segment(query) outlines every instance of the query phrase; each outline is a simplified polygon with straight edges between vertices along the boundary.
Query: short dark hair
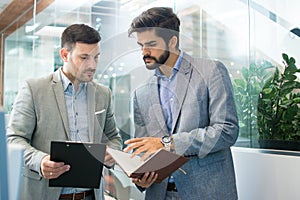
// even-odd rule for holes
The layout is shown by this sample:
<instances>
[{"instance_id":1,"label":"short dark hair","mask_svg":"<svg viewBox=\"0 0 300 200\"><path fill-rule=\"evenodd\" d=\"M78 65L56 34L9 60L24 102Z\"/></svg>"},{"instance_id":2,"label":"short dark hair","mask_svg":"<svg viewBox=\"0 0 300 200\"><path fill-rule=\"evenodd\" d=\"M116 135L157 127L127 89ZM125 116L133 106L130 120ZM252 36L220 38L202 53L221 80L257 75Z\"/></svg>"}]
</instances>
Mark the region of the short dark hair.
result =
<instances>
[{"instance_id":1,"label":"short dark hair","mask_svg":"<svg viewBox=\"0 0 300 200\"><path fill-rule=\"evenodd\" d=\"M68 49L70 52L74 46L76 42L80 42L88 44L93 44L98 43L101 39L101 37L98 31L91 27L87 25L83 24L75 24L68 26L63 32L61 38L61 47L64 48L64 47Z\"/></svg>"},{"instance_id":2,"label":"short dark hair","mask_svg":"<svg viewBox=\"0 0 300 200\"><path fill-rule=\"evenodd\" d=\"M163 38L166 43L166 45L171 38L171 37L176 36L178 40L176 47L178 50L179 46L179 33L180 21L176 14L174 13L172 8L166 7L153 7L141 13L141 14L132 20L131 26L128 31L128 36L130 36L135 32L142 32L150 30L155 30L156 35Z\"/></svg>"}]
</instances>

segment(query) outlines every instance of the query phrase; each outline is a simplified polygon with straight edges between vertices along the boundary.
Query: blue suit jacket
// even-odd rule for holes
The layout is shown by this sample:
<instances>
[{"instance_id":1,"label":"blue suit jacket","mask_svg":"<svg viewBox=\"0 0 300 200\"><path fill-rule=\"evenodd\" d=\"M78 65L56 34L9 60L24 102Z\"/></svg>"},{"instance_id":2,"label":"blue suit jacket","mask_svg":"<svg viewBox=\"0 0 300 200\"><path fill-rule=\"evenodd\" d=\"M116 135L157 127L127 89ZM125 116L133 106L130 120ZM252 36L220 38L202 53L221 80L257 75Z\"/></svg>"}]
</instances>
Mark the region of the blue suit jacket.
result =
<instances>
[{"instance_id":1,"label":"blue suit jacket","mask_svg":"<svg viewBox=\"0 0 300 200\"><path fill-rule=\"evenodd\" d=\"M190 161L181 167L188 173L184 174L178 169L174 174L175 181L179 194L182 199L210 199L232 200L237 199L236 183L233 162L230 148L235 142L238 136L239 128L232 86L227 70L222 63L215 61L203 59L196 59L184 54L177 77L176 99L174 101L173 124L172 131L176 153L189 157ZM135 137L161 137L168 133L162 110L160 105L157 81L157 77L153 76L148 83L140 87L135 91L133 99L134 105ZM167 178L161 184L153 184L150 188L146 189L146 199L157 200L164 199L167 185Z\"/></svg>"}]
</instances>

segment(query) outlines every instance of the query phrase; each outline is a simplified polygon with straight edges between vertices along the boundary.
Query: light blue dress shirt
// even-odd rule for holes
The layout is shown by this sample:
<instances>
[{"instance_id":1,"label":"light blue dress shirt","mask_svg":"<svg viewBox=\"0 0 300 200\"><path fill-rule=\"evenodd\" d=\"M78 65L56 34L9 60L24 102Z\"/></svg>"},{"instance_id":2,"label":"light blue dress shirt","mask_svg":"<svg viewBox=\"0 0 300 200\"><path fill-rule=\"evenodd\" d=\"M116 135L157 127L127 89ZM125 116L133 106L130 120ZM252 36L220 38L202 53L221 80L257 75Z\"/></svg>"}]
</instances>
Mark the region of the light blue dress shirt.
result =
<instances>
[{"instance_id":1,"label":"light blue dress shirt","mask_svg":"<svg viewBox=\"0 0 300 200\"><path fill-rule=\"evenodd\" d=\"M182 50L172 70L172 74L169 78L163 74L161 73L159 69L155 69L155 74L158 78L158 88L160 100L160 102L164 116L168 131L168 134L171 134L173 119L172 121L173 115L172 117L173 109L173 103L176 97L176 86L177 82L176 80L177 76L176 75L179 70L181 61L183 56ZM174 180L172 176L169 177L169 182L174 182Z\"/></svg>"},{"instance_id":2,"label":"light blue dress shirt","mask_svg":"<svg viewBox=\"0 0 300 200\"><path fill-rule=\"evenodd\" d=\"M176 89L176 75L179 70L181 61L182 59L183 53L182 50L172 70L172 74L169 78L162 74L159 69L155 69L155 74L158 78L158 88L160 100L160 102L165 119L169 134L171 134L172 124L173 123L172 119L173 107L173 103L176 97L176 93L175 95Z\"/></svg>"},{"instance_id":3,"label":"light blue dress shirt","mask_svg":"<svg viewBox=\"0 0 300 200\"><path fill-rule=\"evenodd\" d=\"M87 97L87 83L80 83L79 87L76 93L74 86L68 78L64 74L60 68L60 73L64 90L64 95L66 103L68 115L68 119L70 131L70 136L69 140L74 141L89 142L90 140L89 135L88 124L88 120ZM62 194L67 194L76 193L88 190L90 190L86 188L62 188Z\"/></svg>"}]
</instances>

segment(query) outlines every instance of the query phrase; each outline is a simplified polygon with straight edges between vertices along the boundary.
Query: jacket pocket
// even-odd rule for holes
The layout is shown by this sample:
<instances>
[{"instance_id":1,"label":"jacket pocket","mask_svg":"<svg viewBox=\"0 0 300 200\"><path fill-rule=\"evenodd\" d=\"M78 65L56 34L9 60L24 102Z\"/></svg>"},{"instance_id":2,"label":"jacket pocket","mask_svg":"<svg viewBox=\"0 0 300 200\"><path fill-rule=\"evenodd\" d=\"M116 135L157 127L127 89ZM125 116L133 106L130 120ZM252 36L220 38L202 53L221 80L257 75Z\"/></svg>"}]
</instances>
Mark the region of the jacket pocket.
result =
<instances>
[{"instance_id":1,"label":"jacket pocket","mask_svg":"<svg viewBox=\"0 0 300 200\"><path fill-rule=\"evenodd\" d=\"M41 180L42 178L39 174L39 173L29 169L26 167L24 169L24 174L23 172L24 177L25 177L36 180Z\"/></svg>"},{"instance_id":2,"label":"jacket pocket","mask_svg":"<svg viewBox=\"0 0 300 200\"><path fill-rule=\"evenodd\" d=\"M105 123L106 114L106 110L104 109L101 110L96 112L95 111L95 116L97 121L95 122L98 123L102 129Z\"/></svg>"}]
</instances>

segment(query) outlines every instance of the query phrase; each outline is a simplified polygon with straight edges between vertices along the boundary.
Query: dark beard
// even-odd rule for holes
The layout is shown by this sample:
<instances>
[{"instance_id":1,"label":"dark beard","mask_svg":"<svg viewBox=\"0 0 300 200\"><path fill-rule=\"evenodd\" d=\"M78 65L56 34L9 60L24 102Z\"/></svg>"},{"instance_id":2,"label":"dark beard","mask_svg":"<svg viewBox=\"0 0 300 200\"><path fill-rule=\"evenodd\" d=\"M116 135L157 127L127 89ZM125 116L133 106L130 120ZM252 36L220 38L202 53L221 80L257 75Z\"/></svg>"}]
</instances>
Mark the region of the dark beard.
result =
<instances>
[{"instance_id":1,"label":"dark beard","mask_svg":"<svg viewBox=\"0 0 300 200\"><path fill-rule=\"evenodd\" d=\"M157 59L156 58L149 55L145 55L143 58L144 62L145 62L146 66L147 69L151 70L155 69L159 67L166 62L169 57L170 53L168 50L165 50L163 54ZM146 58L149 58L154 60L156 62L152 64L147 64L145 61Z\"/></svg>"}]
</instances>

